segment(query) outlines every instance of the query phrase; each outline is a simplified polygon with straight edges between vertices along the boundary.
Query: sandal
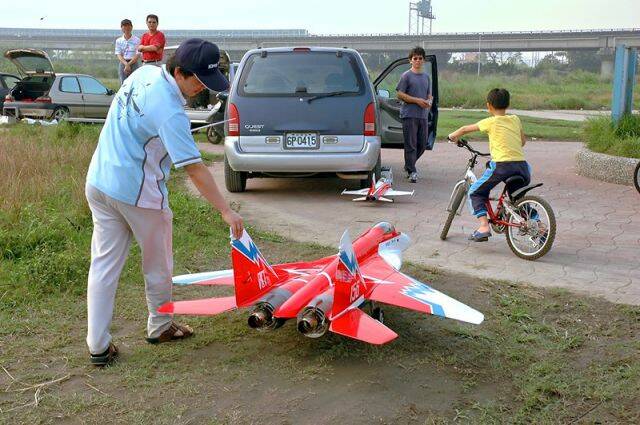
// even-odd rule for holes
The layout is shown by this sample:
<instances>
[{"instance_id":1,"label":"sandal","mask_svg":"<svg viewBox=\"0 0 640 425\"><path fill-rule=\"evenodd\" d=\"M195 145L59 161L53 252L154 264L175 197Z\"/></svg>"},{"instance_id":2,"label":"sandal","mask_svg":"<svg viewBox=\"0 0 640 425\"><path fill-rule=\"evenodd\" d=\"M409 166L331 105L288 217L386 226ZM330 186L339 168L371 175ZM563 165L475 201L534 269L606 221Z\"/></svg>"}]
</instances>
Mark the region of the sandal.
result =
<instances>
[{"instance_id":1,"label":"sandal","mask_svg":"<svg viewBox=\"0 0 640 425\"><path fill-rule=\"evenodd\" d=\"M469 236L469 238L467 239L477 242L483 242L488 241L488 238L492 235L490 231L488 232L480 232L476 230Z\"/></svg>"},{"instance_id":2,"label":"sandal","mask_svg":"<svg viewBox=\"0 0 640 425\"><path fill-rule=\"evenodd\" d=\"M97 355L91 354L90 357L90 363L98 367L104 367L109 365L113 363L116 359L118 355L118 350L116 346L111 342L110 342L108 347L106 351L100 354L95 354Z\"/></svg>"},{"instance_id":3,"label":"sandal","mask_svg":"<svg viewBox=\"0 0 640 425\"><path fill-rule=\"evenodd\" d=\"M156 344L178 340L185 339L193 336L194 332L190 326L186 325L181 325L175 322L172 322L169 328L164 331L157 337L153 338L147 337L146 341L151 344Z\"/></svg>"}]
</instances>

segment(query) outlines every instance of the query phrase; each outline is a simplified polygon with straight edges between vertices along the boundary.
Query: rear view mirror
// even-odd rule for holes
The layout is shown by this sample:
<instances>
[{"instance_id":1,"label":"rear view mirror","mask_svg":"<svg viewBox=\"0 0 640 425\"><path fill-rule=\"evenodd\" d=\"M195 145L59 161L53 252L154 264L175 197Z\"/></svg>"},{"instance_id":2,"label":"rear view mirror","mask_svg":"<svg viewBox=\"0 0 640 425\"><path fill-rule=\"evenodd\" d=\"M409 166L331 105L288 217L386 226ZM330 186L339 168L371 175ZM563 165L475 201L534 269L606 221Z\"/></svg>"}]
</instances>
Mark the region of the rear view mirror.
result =
<instances>
[{"instance_id":1,"label":"rear view mirror","mask_svg":"<svg viewBox=\"0 0 640 425\"><path fill-rule=\"evenodd\" d=\"M115 91L112 89L107 89L106 95L107 94L109 96L115 94Z\"/></svg>"},{"instance_id":2,"label":"rear view mirror","mask_svg":"<svg viewBox=\"0 0 640 425\"><path fill-rule=\"evenodd\" d=\"M388 90L382 89L378 89L378 96L385 98L390 98L390 93Z\"/></svg>"},{"instance_id":3,"label":"rear view mirror","mask_svg":"<svg viewBox=\"0 0 640 425\"><path fill-rule=\"evenodd\" d=\"M219 100L224 101L226 101L228 99L229 93L227 92L219 92L216 96Z\"/></svg>"}]
</instances>

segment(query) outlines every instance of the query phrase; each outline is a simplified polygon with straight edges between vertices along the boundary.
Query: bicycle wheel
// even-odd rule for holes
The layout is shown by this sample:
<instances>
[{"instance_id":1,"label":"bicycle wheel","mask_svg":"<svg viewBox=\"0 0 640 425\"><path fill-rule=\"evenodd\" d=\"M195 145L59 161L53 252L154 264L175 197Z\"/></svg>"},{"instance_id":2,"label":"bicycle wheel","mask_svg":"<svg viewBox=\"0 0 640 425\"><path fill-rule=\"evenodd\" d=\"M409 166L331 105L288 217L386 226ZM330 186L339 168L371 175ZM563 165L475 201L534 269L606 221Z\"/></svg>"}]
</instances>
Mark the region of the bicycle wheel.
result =
<instances>
[{"instance_id":1,"label":"bicycle wheel","mask_svg":"<svg viewBox=\"0 0 640 425\"><path fill-rule=\"evenodd\" d=\"M464 186L460 185L454 195L450 210L442 230L440 234L440 239L445 240L453 220L459 208L460 204L463 200L466 194L466 189Z\"/></svg>"},{"instance_id":2,"label":"bicycle wheel","mask_svg":"<svg viewBox=\"0 0 640 425\"><path fill-rule=\"evenodd\" d=\"M640 192L640 163L639 161L635 168L634 173L634 184L637 191Z\"/></svg>"},{"instance_id":3,"label":"bicycle wheel","mask_svg":"<svg viewBox=\"0 0 640 425\"><path fill-rule=\"evenodd\" d=\"M509 224L519 224L521 225L508 226L506 234L507 242L510 248L515 255L523 259L530 260L535 260L543 256L550 250L555 238L556 232L556 220L553 211L548 203L542 198L535 196L525 196L517 201L514 206L517 216L509 213L508 220Z\"/></svg>"}]
</instances>

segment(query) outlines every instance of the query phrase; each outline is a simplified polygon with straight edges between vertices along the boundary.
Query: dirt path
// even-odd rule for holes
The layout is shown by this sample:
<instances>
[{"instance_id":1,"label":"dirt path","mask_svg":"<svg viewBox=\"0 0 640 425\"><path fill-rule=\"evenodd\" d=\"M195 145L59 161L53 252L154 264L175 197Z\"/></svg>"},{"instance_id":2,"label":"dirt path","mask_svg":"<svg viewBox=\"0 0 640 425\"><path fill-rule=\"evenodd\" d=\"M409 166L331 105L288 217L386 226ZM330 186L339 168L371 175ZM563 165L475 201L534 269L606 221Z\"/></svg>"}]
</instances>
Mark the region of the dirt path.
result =
<instances>
[{"instance_id":1,"label":"dirt path","mask_svg":"<svg viewBox=\"0 0 640 425\"><path fill-rule=\"evenodd\" d=\"M438 238L453 185L463 173L467 157L466 152L449 144L437 144L434 151L426 153L418 164L422 179L414 186L402 178L402 150L383 150L383 164L393 166L396 189L415 189L415 196L392 204L355 203L339 193L350 183L337 179L254 179L247 181L248 192L227 195L241 205L241 211L247 222L298 241L315 242L328 246L337 246L340 234L348 227L354 236L378 221L389 221L412 238L414 244L405 252L408 260L424 266L434 266L449 271L466 273L474 276L530 283L543 287L559 287L603 297L614 302L640 304L640 264L637 260L640 243L640 201L633 187L604 183L576 175L574 171L574 157L581 143L534 142L527 145L527 156L533 168L533 182L544 182L544 186L534 191L550 202L556 214L558 230L556 240L550 253L535 262L521 260L512 254L503 235L495 235L488 243L478 244L467 241L466 236L474 229L475 221L467 212L454 221L447 240L443 242ZM213 170L218 182L223 182L222 164L214 164ZM221 152L221 146L201 145L215 152ZM479 148L486 149L486 145L478 143Z\"/></svg>"}]
</instances>

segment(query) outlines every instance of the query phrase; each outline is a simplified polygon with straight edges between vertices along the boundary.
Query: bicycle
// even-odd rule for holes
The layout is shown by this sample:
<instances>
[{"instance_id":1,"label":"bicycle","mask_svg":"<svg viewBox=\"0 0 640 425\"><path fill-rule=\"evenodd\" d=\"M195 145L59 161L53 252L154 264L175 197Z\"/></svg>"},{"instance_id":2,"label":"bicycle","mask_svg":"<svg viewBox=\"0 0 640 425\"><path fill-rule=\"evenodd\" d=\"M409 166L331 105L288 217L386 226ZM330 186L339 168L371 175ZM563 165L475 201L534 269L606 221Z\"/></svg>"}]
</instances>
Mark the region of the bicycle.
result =
<instances>
[{"instance_id":1,"label":"bicycle","mask_svg":"<svg viewBox=\"0 0 640 425\"><path fill-rule=\"evenodd\" d=\"M640 163L639 161L635 168L634 173L634 184L636 189L640 194Z\"/></svg>"},{"instance_id":2,"label":"bicycle","mask_svg":"<svg viewBox=\"0 0 640 425\"><path fill-rule=\"evenodd\" d=\"M545 255L552 247L556 233L556 221L554 213L550 205L543 199L534 195L526 195L530 190L542 186L543 183L525 186L510 193L508 189L510 185L524 179L519 176L513 176L506 180L504 187L494 209L491 204L494 198L489 198L486 204L489 221L493 232L500 234L505 233L508 246L515 255L526 260L535 260ZM440 235L441 240L445 240L455 216L461 214L463 199L466 198L470 187L478 179L473 171L479 156L487 157L491 154L480 152L470 147L466 140L460 139L456 144L467 149L472 155L468 162L464 178L457 182L452 192L447 210L448 215Z\"/></svg>"}]
</instances>

